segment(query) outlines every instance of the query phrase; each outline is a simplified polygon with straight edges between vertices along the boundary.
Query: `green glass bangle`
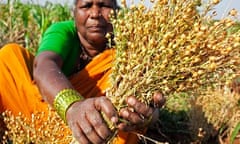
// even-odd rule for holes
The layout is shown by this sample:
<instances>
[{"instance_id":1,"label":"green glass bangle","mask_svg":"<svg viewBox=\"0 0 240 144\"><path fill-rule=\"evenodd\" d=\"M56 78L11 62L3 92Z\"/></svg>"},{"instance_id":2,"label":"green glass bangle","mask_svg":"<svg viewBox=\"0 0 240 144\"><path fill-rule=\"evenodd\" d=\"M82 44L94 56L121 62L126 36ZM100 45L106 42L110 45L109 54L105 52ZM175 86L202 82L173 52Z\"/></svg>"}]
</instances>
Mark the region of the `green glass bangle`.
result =
<instances>
[{"instance_id":1,"label":"green glass bangle","mask_svg":"<svg viewBox=\"0 0 240 144\"><path fill-rule=\"evenodd\" d=\"M54 107L58 114L62 119L66 123L67 123L66 120L66 113L68 109L73 103L84 99L84 97L79 94L76 90L72 89L65 89L61 91L56 95L56 96L53 103L53 107Z\"/></svg>"}]
</instances>

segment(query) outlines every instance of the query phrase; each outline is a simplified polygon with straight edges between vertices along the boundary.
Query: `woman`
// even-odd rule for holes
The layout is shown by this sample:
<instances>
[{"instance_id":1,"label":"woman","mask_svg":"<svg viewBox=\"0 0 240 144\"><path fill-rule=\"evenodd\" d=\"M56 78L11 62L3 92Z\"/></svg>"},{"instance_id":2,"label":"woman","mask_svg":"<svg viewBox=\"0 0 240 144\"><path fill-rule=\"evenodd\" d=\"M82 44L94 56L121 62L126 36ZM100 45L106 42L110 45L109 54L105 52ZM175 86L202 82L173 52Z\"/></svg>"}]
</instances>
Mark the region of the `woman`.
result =
<instances>
[{"instance_id":1,"label":"woman","mask_svg":"<svg viewBox=\"0 0 240 144\"><path fill-rule=\"evenodd\" d=\"M18 96L19 101L25 100L25 104L13 104L9 106L9 103L14 103L12 97L5 88L0 89L1 103L3 103L1 111L9 109L15 113L22 112L26 115L30 115L36 111L46 111L46 105L49 104L57 111L60 116L68 125L77 141L81 143L104 143L112 133L102 116L104 115L113 123L115 127L119 129L119 137L124 137L118 141L124 141L124 143L137 142L135 138L122 131L132 131L144 129L143 125L145 126L154 113L154 108L148 106L142 103L133 97L129 97L126 101L129 107L121 109L119 114L115 109L112 103L104 95L104 90L109 86L108 82L108 76L111 71L111 63L113 56L114 50L107 47L106 33L111 33L113 29L109 19L110 14L112 10L116 11L118 7L115 0L75 0L74 14L75 22L70 21L62 22L52 25L46 32L42 40L36 56L34 59L33 74L31 64L33 57L27 52L15 45L8 45L0 51L0 65L5 65L3 57L7 57L7 51L15 51L19 64L25 67L18 71L13 67L13 72L8 80L14 82L13 86L9 86L9 90L15 91L20 95L21 91L28 91L21 87L26 87L32 89L27 95ZM159 93L154 96L154 104L161 106L163 99ZM119 117L123 118L131 123L130 125L119 121ZM19 79L16 78L17 73L23 73ZM1 83L6 82L6 77L0 80ZM9 67L4 74L9 75ZM31 75L36 82L32 84L32 79ZM13 61L11 65L16 65ZM21 77L25 77L23 82ZM18 86L21 80L21 86ZM41 95L44 101L41 101ZM13 91L11 94L16 95Z\"/></svg>"}]
</instances>

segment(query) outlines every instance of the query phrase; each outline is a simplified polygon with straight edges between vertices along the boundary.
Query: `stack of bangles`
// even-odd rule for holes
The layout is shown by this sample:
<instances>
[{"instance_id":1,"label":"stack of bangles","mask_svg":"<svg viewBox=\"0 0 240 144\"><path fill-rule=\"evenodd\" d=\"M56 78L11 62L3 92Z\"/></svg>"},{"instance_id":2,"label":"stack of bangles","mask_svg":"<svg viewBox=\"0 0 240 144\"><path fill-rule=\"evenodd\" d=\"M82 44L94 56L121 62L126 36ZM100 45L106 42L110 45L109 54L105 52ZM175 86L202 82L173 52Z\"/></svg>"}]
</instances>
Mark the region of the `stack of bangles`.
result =
<instances>
[{"instance_id":1,"label":"stack of bangles","mask_svg":"<svg viewBox=\"0 0 240 144\"><path fill-rule=\"evenodd\" d=\"M76 90L68 88L69 89L64 89L57 94L54 100L53 105L53 106L59 115L65 123L67 123L66 118L66 113L68 109L72 104L76 102L84 99L84 97L79 94Z\"/></svg>"}]
</instances>

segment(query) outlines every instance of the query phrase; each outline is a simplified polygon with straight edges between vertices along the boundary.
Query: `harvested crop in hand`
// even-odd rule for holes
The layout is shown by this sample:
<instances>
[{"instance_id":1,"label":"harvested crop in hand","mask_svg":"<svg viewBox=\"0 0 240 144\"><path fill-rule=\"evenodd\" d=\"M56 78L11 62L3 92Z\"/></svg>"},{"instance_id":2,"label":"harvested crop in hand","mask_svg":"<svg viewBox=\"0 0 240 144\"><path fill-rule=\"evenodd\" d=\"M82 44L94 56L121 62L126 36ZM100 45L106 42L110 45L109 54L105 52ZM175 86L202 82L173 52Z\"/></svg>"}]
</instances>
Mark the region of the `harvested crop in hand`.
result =
<instances>
[{"instance_id":1,"label":"harvested crop in hand","mask_svg":"<svg viewBox=\"0 0 240 144\"><path fill-rule=\"evenodd\" d=\"M124 100L131 95L135 96L140 100L148 104L151 102L153 93L157 91L162 93L166 96L176 92L187 92L208 87L214 87L223 85L229 82L239 69L240 57L240 31L230 32L230 28L237 24L234 20L227 18L219 20L215 20L208 14L212 7L220 1L208 1L208 3L204 3L199 0L161 0L154 2L152 8L148 9L142 4L137 5L130 8L124 8L118 12L117 19L112 20L114 29L116 56L114 63L113 72L111 76L112 87L107 91L107 95L118 109L125 106ZM204 6L201 11L199 10L199 6Z\"/></svg>"}]
</instances>

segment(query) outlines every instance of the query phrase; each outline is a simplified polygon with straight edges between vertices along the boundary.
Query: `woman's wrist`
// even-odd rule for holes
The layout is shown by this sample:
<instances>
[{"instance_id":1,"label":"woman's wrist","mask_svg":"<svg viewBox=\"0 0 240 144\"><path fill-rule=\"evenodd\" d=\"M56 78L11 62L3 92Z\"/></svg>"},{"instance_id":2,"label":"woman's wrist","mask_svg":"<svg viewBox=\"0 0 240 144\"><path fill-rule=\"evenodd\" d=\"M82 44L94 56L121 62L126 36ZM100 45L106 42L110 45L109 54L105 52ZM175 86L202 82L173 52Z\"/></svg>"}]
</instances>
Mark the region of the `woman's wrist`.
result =
<instances>
[{"instance_id":1,"label":"woman's wrist","mask_svg":"<svg viewBox=\"0 0 240 144\"><path fill-rule=\"evenodd\" d=\"M56 110L58 114L62 119L66 123L67 123L66 120L66 113L68 109L72 104L76 102L84 99L84 97L79 94L76 90L72 89L68 88L70 89L64 89L57 94L54 100L53 105L54 109Z\"/></svg>"}]
</instances>

